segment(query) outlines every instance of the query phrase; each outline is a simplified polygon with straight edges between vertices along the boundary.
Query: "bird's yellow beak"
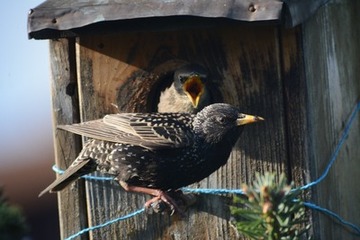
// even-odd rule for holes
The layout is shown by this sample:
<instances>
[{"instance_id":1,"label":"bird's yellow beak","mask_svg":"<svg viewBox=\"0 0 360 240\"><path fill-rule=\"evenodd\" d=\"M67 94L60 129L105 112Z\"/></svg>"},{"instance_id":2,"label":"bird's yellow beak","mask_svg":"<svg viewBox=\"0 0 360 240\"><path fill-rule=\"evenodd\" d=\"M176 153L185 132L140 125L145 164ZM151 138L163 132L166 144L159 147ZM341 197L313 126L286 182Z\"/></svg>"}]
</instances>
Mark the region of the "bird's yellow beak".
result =
<instances>
[{"instance_id":1,"label":"bird's yellow beak","mask_svg":"<svg viewBox=\"0 0 360 240\"><path fill-rule=\"evenodd\" d=\"M257 116L250 115L244 114L239 114L239 115L236 121L237 126L245 125L248 124L260 121L263 121L264 119L264 118Z\"/></svg>"},{"instance_id":2,"label":"bird's yellow beak","mask_svg":"<svg viewBox=\"0 0 360 240\"><path fill-rule=\"evenodd\" d=\"M187 95L191 101L195 109L198 105L201 97L204 92L204 85L201 79L198 75L193 75L189 77L188 77L186 81L184 82L183 87L184 91Z\"/></svg>"}]
</instances>

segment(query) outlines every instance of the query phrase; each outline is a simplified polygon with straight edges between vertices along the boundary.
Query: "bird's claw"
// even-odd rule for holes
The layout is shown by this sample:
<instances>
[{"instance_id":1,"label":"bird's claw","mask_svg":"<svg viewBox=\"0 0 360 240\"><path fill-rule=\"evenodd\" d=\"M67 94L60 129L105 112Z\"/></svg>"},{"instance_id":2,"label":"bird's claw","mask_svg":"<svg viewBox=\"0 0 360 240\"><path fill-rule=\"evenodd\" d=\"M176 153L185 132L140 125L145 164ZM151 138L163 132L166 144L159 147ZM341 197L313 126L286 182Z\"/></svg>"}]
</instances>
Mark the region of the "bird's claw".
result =
<instances>
[{"instance_id":1,"label":"bird's claw","mask_svg":"<svg viewBox=\"0 0 360 240\"><path fill-rule=\"evenodd\" d=\"M152 205L148 206L145 206L147 211L147 213L151 214L154 213L158 213L162 214L169 213L170 216L172 216L176 211L174 206L166 203L160 199L161 200L157 200L150 204Z\"/></svg>"},{"instance_id":2,"label":"bird's claw","mask_svg":"<svg viewBox=\"0 0 360 240\"><path fill-rule=\"evenodd\" d=\"M170 191L165 193L164 191L161 195L162 196L157 196L151 199L145 203L145 207L146 207L148 213L152 213L152 212L164 214L166 211L171 216L176 212L182 216L186 215L184 213L188 207L196 203L196 195L189 193L191 194L183 194L182 191L176 190L178 191Z\"/></svg>"},{"instance_id":3,"label":"bird's claw","mask_svg":"<svg viewBox=\"0 0 360 240\"><path fill-rule=\"evenodd\" d=\"M154 212L159 213L170 212L170 215L172 215L176 212L181 213L182 211L178 206L176 202L169 196L166 193L162 192L161 191L160 195L153 198L146 202L145 205L146 209L152 209Z\"/></svg>"}]
</instances>

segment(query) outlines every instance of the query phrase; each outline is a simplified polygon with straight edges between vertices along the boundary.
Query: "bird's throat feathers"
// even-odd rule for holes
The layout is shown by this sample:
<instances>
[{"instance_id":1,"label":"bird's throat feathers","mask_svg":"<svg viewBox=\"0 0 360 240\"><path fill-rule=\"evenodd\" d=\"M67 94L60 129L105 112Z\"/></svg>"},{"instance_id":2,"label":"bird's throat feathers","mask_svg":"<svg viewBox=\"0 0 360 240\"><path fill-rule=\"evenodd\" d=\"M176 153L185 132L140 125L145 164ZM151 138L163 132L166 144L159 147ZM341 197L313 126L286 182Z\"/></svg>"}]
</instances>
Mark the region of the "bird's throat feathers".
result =
<instances>
[{"instance_id":1,"label":"bird's throat feathers","mask_svg":"<svg viewBox=\"0 0 360 240\"><path fill-rule=\"evenodd\" d=\"M197 131L197 135L199 139L200 137L200 141L204 142L205 144L213 146L221 144L225 144L230 146L233 147L237 141L242 131L242 129L241 128L237 128L230 132L228 132L224 134L219 134L212 132L209 134L208 132L204 131Z\"/></svg>"}]
</instances>

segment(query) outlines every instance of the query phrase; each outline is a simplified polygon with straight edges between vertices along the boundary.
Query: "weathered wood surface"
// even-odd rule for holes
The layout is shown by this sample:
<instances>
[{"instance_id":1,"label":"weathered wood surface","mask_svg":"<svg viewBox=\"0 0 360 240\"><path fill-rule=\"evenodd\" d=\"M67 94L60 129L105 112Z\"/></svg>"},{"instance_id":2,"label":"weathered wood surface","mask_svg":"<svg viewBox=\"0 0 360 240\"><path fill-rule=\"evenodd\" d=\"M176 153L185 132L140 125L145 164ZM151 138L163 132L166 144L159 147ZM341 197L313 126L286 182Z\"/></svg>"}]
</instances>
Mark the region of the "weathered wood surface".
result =
<instances>
[{"instance_id":1,"label":"weathered wood surface","mask_svg":"<svg viewBox=\"0 0 360 240\"><path fill-rule=\"evenodd\" d=\"M308 90L308 110L309 128L308 135L310 152L308 157L312 167L312 179L316 178L323 172L338 141L351 111L356 103L360 98L360 46L359 42L360 36L359 19L360 1L339 0L333 2L323 9L303 26L304 41L303 46L305 58L305 65ZM360 193L358 185L360 178L360 150L359 146L360 140L360 121L359 115L354 123L350 133L335 163L331 169L327 178L314 188L314 201L320 205L333 211L349 221L360 226ZM336 223L330 218L314 211L314 225L315 239L358 239L358 236L353 235L342 226Z\"/></svg>"},{"instance_id":2,"label":"weathered wood surface","mask_svg":"<svg viewBox=\"0 0 360 240\"><path fill-rule=\"evenodd\" d=\"M53 118L55 150L55 157L56 165L62 169L66 169L77 156L81 148L81 138L64 131L57 131L56 126L63 124L69 124L79 121L79 113L77 91L76 87L75 50L75 44L74 40L63 39L61 40L50 40L50 47L51 69L51 88L53 112ZM60 192L58 195L59 219L61 232L61 239L63 239L74 233L74 232L87 226L87 218L84 182L80 180L70 187ZM83 235L80 239L88 239L88 235Z\"/></svg>"},{"instance_id":3,"label":"weathered wood surface","mask_svg":"<svg viewBox=\"0 0 360 240\"><path fill-rule=\"evenodd\" d=\"M160 82L178 66L186 62L197 62L209 68L217 94L221 94L217 99L239 106L246 112L260 115L266 118L265 122L247 127L232 154L227 165L193 187L222 188L240 188L241 183L252 181L256 172L274 171L278 173L285 171L290 172L287 168L288 147L285 136L286 132L284 107L284 92L282 80L281 53L278 39L279 33L277 27L249 27L241 26L224 28L183 30L167 32L125 33L116 35L79 38L77 44L77 66L80 91L81 115L83 121L99 118L108 113L118 112L147 111L154 110L158 94L149 88L161 86ZM201 195L196 206L188 211L184 220L173 217L142 214L130 219L95 231L90 234L92 239L236 239L236 233L229 223L229 197L223 196ZM90 225L96 225L142 208L148 196L124 192L116 182L86 181L86 187ZM288 50L285 55L291 57L295 53Z\"/></svg>"},{"instance_id":4,"label":"weathered wood surface","mask_svg":"<svg viewBox=\"0 0 360 240\"><path fill-rule=\"evenodd\" d=\"M282 80L284 88L284 112L287 150L287 166L289 181L293 181L297 187L302 186L309 182L310 176L308 158L308 144L307 133L308 129L307 116L307 98L306 100L307 88L305 78L303 59L301 26L293 29L280 29L279 39L281 48L280 50L282 74Z\"/></svg>"}]
</instances>

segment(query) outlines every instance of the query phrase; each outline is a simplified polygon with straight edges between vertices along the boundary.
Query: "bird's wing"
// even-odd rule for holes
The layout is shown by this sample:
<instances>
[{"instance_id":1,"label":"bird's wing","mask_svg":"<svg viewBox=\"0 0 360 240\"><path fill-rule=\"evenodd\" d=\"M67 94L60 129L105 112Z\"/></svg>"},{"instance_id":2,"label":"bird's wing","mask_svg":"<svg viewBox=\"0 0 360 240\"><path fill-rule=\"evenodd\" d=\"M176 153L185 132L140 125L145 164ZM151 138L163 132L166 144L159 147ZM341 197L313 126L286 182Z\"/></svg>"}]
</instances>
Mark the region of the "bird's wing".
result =
<instances>
[{"instance_id":1,"label":"bird's wing","mask_svg":"<svg viewBox=\"0 0 360 240\"><path fill-rule=\"evenodd\" d=\"M115 114L107 115L102 119L71 125L67 125L59 126L59 128L81 135L101 140L131 144L145 147L150 149L169 148L176 148L188 146L192 144L192 130L191 123L194 116L190 114L168 113L150 113L146 114L140 113L124 113L122 114Z\"/></svg>"},{"instance_id":2,"label":"bird's wing","mask_svg":"<svg viewBox=\"0 0 360 240\"><path fill-rule=\"evenodd\" d=\"M124 142L129 138L129 134L136 139L138 145L150 148L172 147L176 148L188 146L192 143L192 123L193 115L181 113L153 113L143 114L136 113L132 114L118 114L108 115L104 117L104 123L114 127L124 134L117 135L117 142Z\"/></svg>"},{"instance_id":3,"label":"bird's wing","mask_svg":"<svg viewBox=\"0 0 360 240\"><path fill-rule=\"evenodd\" d=\"M76 134L96 139L101 140L107 141L114 142L116 141L117 129L111 126L104 123L102 118L98 120L95 120L81 123L77 124L67 125L61 125L57 126L58 129L62 129Z\"/></svg>"}]
</instances>

